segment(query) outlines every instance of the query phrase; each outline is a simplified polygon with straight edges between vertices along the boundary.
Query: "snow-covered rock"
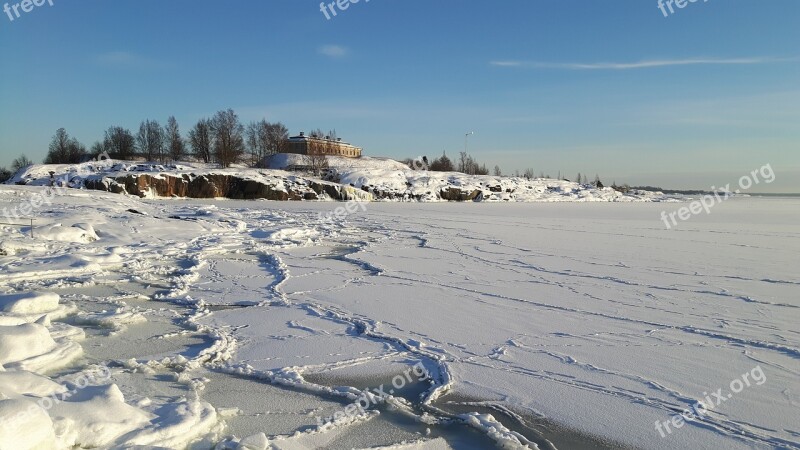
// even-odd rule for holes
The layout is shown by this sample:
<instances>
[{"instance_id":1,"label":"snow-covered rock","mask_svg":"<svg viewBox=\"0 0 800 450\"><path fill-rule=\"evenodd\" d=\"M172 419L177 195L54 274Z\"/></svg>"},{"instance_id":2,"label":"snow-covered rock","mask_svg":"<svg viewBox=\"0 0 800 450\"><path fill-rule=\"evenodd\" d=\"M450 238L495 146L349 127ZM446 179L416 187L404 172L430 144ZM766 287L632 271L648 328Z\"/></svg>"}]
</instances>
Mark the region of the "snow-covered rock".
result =
<instances>
[{"instance_id":1,"label":"snow-covered rock","mask_svg":"<svg viewBox=\"0 0 800 450\"><path fill-rule=\"evenodd\" d=\"M92 171L86 170L83 178L74 178L68 186L133 195L144 198L209 198L291 200L348 200L354 198L354 191L363 192L369 200L433 202L442 201L543 202L563 201L584 202L594 201L609 202L652 201L665 200L664 194L639 191L623 193L610 188L597 188L591 185L552 179L529 179L516 177L477 176L454 172L435 172L413 169L391 159L368 157L356 158L328 157L329 167L321 179L299 172L288 172L280 169L303 165L302 155L279 154L272 157L269 169L230 168L218 169L201 164L158 165L129 162L119 162L109 167L92 167ZM48 165L34 165L18 173L9 183L44 186L50 183L49 171L54 171L63 177L66 170L72 170L72 166Z\"/></svg>"}]
</instances>

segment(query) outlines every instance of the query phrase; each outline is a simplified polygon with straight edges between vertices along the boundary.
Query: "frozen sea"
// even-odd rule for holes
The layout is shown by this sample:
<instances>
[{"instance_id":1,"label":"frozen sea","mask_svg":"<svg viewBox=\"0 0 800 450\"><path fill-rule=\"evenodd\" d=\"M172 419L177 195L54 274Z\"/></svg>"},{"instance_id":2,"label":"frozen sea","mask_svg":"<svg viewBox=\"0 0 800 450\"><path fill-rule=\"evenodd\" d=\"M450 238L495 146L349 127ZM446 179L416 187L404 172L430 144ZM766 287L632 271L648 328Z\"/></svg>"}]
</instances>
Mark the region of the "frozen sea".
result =
<instances>
[{"instance_id":1,"label":"frozen sea","mask_svg":"<svg viewBox=\"0 0 800 450\"><path fill-rule=\"evenodd\" d=\"M18 426L32 433L0 433L0 443L20 448L119 447L254 449L356 448L461 449L502 448L581 449L598 448L693 449L800 448L800 198L734 198L668 230L659 217L684 205L679 203L369 203L343 218L319 219L343 204L322 202L139 200L105 193L74 191L37 210L33 240L27 227L0 226L0 307L0 415L11 415L40 397L78 375L106 366L110 376ZM0 187L0 208L27 200L38 188ZM710 408L691 421L676 418L698 402ZM21 293L50 304L46 309L13 303ZM86 408L108 412L87 418ZM113 421L114 413L126 415L129 421Z\"/></svg>"}]
</instances>

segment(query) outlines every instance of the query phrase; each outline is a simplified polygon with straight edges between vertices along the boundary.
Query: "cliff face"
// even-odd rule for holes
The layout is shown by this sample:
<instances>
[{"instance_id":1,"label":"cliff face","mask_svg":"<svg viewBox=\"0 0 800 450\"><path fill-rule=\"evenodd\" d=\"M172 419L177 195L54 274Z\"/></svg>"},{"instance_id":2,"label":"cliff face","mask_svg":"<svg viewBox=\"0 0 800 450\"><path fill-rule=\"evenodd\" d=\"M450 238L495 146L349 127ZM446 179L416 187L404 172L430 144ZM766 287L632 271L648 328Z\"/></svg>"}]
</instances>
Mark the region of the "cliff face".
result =
<instances>
[{"instance_id":1,"label":"cliff face","mask_svg":"<svg viewBox=\"0 0 800 450\"><path fill-rule=\"evenodd\" d=\"M89 179L84 182L85 188L147 197L216 198L220 197L234 199L263 199L284 201L289 200L318 199L323 190L329 195L341 195L341 189L336 189L336 186L324 187L297 183L293 186L287 186L285 190L276 185L232 175L220 174L210 174L193 177L186 175L176 176L161 174L154 176L147 174L129 174L121 176Z\"/></svg>"},{"instance_id":2,"label":"cliff face","mask_svg":"<svg viewBox=\"0 0 800 450\"><path fill-rule=\"evenodd\" d=\"M449 187L449 188L441 190L439 195L441 199L451 201L474 201L482 199L482 190L464 190L459 188L453 187Z\"/></svg>"},{"instance_id":3,"label":"cliff face","mask_svg":"<svg viewBox=\"0 0 800 450\"><path fill-rule=\"evenodd\" d=\"M367 187L363 187L360 191L352 187L330 182L291 178L272 184L266 181L260 181L227 174L208 174L197 176L160 174L156 176L149 174L127 174L125 175L100 177L85 180L84 186L89 189L128 194L143 197L168 197L205 199L210 198L224 198L244 200L261 199L280 201L329 199L336 200L348 200L356 198L404 200L420 200L417 196ZM480 200L481 190L465 189L451 187L438 192L438 197L443 200L454 201L471 201Z\"/></svg>"},{"instance_id":4,"label":"cliff face","mask_svg":"<svg viewBox=\"0 0 800 450\"><path fill-rule=\"evenodd\" d=\"M57 178L70 187L91 189L144 197L208 199L212 198L249 199L263 199L279 201L302 200L375 200L432 202L443 201L465 202L612 201L665 201L664 194L633 192L625 195L612 189L579 184L563 180L510 177L475 176L452 172L432 172L398 168L383 162L386 167L358 167L359 160L353 160L354 167L331 168L321 179L313 175L273 169L238 168L209 168L204 165L175 164L165 165L150 163L120 162L110 167L99 168L88 165L47 165L31 166L15 176L10 182L33 186L49 186L52 172L58 174Z\"/></svg>"}]
</instances>

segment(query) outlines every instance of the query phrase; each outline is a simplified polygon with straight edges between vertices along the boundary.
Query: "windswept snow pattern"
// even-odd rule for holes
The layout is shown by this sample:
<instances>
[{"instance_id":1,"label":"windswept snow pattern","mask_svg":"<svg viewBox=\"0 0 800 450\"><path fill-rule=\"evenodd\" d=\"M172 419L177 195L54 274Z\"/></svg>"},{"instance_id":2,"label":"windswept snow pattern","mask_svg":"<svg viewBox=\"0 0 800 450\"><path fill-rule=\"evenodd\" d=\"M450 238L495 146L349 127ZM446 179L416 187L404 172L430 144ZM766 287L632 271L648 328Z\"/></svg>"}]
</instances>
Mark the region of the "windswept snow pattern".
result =
<instances>
[{"instance_id":1,"label":"windswept snow pattern","mask_svg":"<svg viewBox=\"0 0 800 450\"><path fill-rule=\"evenodd\" d=\"M228 201L140 200L105 193L71 190L38 212L31 240L29 226L0 226L0 416L16 421L0 431L0 448L128 448L132 446L233 449L378 448L407 449L519 448L542 449L596 448L699 449L800 448L800 335L798 201L792 200L735 199L678 230L665 230L658 218L663 204L374 204L343 219L327 218L332 204ZM756 366L762 367L766 381L728 397L705 416L662 437L653 425L678 414ZM2 186L0 207L11 206L43 188ZM370 407L328 426L322 422L361 398L370 398ZM426 379L392 387L397 375L416 365L425 368ZM29 408L50 397L53 406ZM85 386L73 381L84 374Z\"/></svg>"}]
</instances>

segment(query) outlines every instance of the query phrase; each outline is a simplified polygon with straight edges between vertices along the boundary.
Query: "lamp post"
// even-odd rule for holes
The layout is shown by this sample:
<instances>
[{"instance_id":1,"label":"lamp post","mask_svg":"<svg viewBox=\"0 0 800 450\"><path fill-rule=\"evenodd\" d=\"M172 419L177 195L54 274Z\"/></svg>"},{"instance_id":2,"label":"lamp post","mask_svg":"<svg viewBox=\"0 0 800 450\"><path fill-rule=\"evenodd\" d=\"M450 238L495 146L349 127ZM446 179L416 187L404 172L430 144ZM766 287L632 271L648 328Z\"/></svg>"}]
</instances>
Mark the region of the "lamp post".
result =
<instances>
[{"instance_id":1,"label":"lamp post","mask_svg":"<svg viewBox=\"0 0 800 450\"><path fill-rule=\"evenodd\" d=\"M472 135L474 135L474 131L472 131L465 134L465 153L468 153L468 137Z\"/></svg>"}]
</instances>

